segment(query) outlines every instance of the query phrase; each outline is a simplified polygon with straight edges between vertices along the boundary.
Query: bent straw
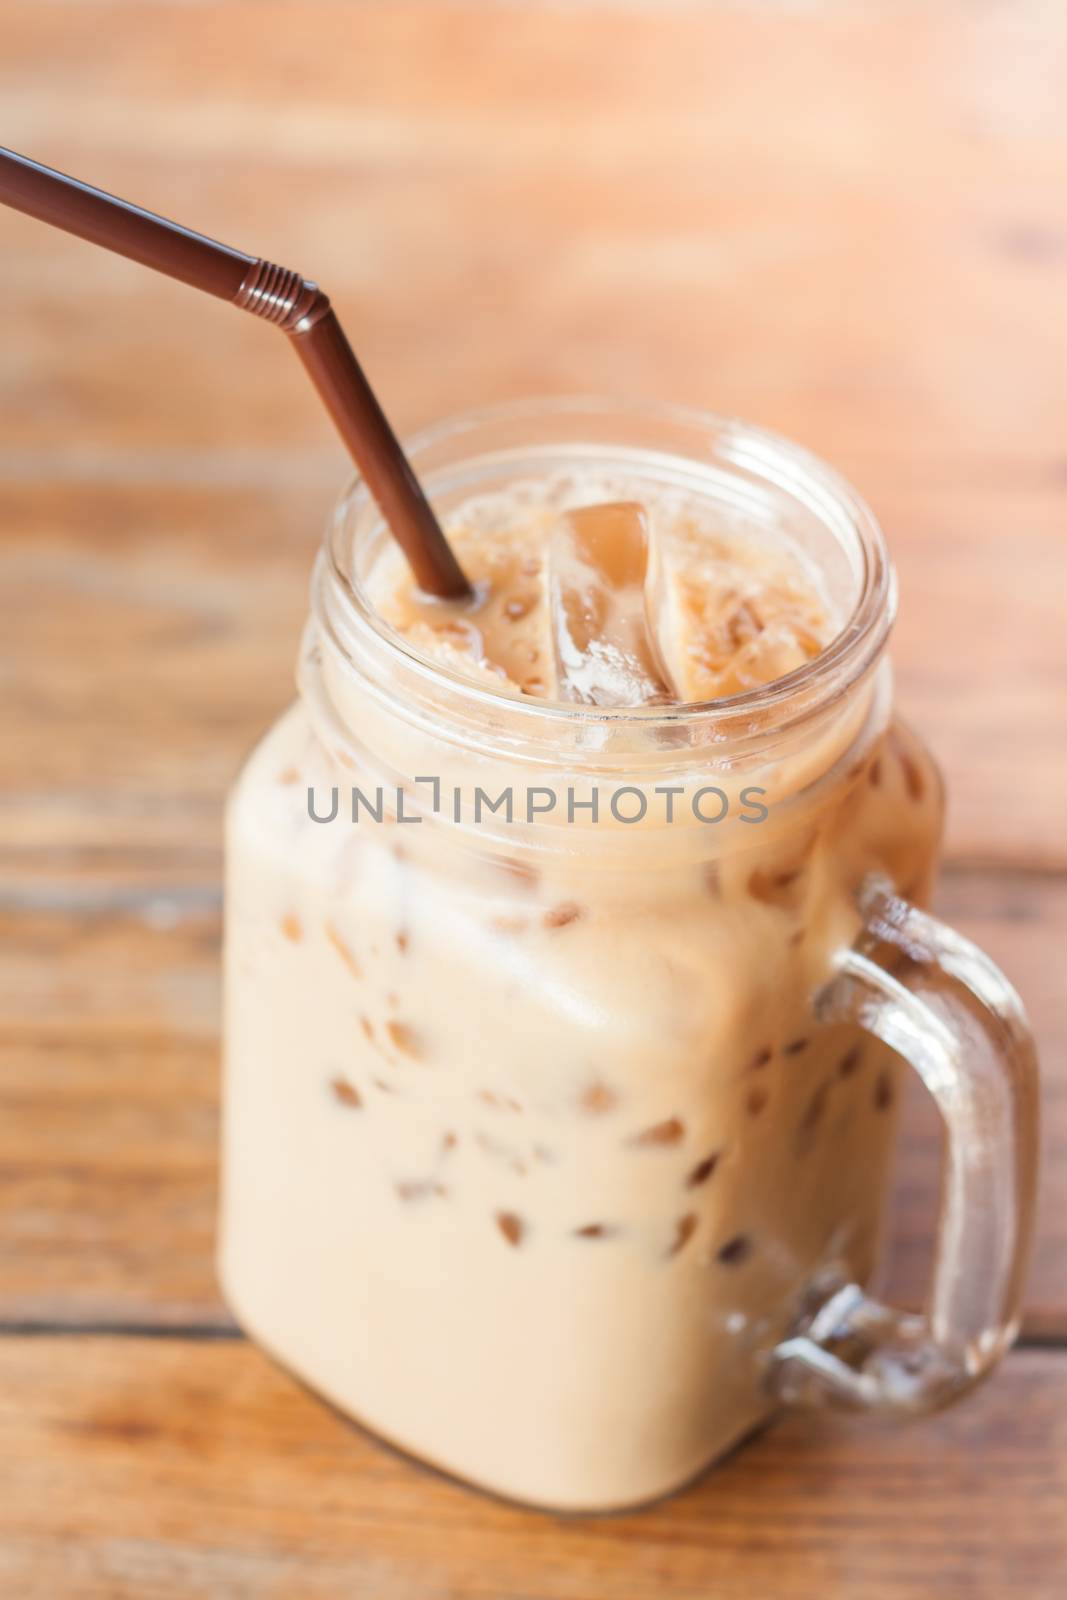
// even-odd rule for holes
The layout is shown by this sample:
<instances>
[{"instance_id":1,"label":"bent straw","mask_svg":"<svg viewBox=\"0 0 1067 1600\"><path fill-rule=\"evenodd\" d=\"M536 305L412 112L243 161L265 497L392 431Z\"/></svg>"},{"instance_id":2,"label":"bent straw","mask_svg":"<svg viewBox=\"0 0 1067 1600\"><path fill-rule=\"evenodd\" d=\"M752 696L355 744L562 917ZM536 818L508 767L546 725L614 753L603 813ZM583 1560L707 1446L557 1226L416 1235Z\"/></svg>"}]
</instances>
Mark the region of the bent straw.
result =
<instances>
[{"instance_id":1,"label":"bent straw","mask_svg":"<svg viewBox=\"0 0 1067 1600\"><path fill-rule=\"evenodd\" d=\"M423 591L455 600L471 594L469 585L322 289L293 271L236 250L0 147L0 202L247 310L287 332Z\"/></svg>"}]
</instances>

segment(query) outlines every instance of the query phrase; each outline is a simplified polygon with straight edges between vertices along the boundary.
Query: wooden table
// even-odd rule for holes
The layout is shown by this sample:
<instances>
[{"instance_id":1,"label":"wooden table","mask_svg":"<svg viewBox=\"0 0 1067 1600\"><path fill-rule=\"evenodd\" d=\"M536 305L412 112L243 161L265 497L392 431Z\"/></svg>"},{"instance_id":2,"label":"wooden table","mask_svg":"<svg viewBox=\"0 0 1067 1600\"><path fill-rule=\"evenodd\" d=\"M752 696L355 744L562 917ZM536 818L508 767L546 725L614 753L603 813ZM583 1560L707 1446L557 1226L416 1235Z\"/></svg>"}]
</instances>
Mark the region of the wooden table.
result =
<instances>
[{"instance_id":1,"label":"wooden table","mask_svg":"<svg viewBox=\"0 0 1067 1600\"><path fill-rule=\"evenodd\" d=\"M1024 1335L997 1379L960 1409L904 1431L813 1416L790 1416L689 1491L639 1517L564 1520L510 1510L421 1470L345 1424L279 1372L233 1328L213 1278L221 799L244 753L288 696L310 558L344 461L284 341L251 321L14 215L0 218L0 517L4 692L0 1085L0 1592L6 1597L374 1597L381 1600L977 1600L1061 1596L1067 1555L1067 1058L1061 982L1067 929L1065 527L1067 508L1067 13L1049 4L649 0L138 3L6 0L0 80L4 141L321 278L334 296L389 407L405 427L478 401L556 389L636 393L735 411L800 439L841 465L883 517L900 572L899 696L944 763L952 796L941 910L1001 961L1029 1001L1044 1056L1048 1161ZM895 1293L919 1295L936 1192L937 1129L921 1104L911 1108L892 1263Z\"/></svg>"}]
</instances>

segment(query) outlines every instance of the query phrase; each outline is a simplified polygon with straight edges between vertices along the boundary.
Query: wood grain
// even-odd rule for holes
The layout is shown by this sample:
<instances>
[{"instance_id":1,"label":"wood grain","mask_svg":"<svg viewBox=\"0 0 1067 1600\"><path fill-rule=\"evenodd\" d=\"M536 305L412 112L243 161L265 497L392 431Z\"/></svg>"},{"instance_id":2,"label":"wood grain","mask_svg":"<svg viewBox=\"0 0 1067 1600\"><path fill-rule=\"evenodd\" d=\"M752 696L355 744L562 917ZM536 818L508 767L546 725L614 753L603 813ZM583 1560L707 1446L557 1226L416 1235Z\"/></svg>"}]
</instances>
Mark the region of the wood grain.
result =
<instances>
[{"instance_id":1,"label":"wood grain","mask_svg":"<svg viewBox=\"0 0 1067 1600\"><path fill-rule=\"evenodd\" d=\"M635 1516L555 1518L516 1509L465 1489L403 1458L346 1424L245 1344L76 1337L61 1340L11 1339L0 1342L0 1560L7 1592L26 1600L193 1600L322 1600L361 1595L381 1600L648 1600L751 1600L751 1596L830 1600L1058 1600L1067 1548L1062 1506L1067 1487L1067 1364L1046 1352L1017 1353L1000 1378L956 1411L905 1429L819 1416L788 1416L678 1497Z\"/></svg>"},{"instance_id":2,"label":"wood grain","mask_svg":"<svg viewBox=\"0 0 1067 1600\"><path fill-rule=\"evenodd\" d=\"M0 867L9 882L93 876L166 886L187 880L216 881L220 871L220 820L226 790L247 751L293 694L293 669L310 567L339 475L316 458L290 477L283 463L237 456L226 474L203 478L204 464L145 463L149 481L94 480L87 462L53 478L0 474L0 582L5 622L0 634L0 671L7 680L6 738L0 750ZM894 647L900 706L942 761L949 789L948 859L1067 869L1062 803L1067 787L1067 634L1062 626L1066 494L903 490L883 474L867 486L882 507L901 577L902 603ZM1004 524L1018 518L1008 558Z\"/></svg>"},{"instance_id":3,"label":"wood grain","mask_svg":"<svg viewBox=\"0 0 1067 1600\"><path fill-rule=\"evenodd\" d=\"M0 917L0 937L7 952L0 1047L0 1321L228 1327L215 1284L212 1258L217 1135L219 906L216 894L196 888L145 898L142 891L107 892L88 886L77 900L52 909L44 891L35 910L23 906ZM1067 884L995 874L949 875L938 902L943 914L980 942L1027 991L1045 1066L1045 1169L1039 1238L1027 1301L1026 1335L1067 1338L1067 1179L1054 1154L1067 1143L1067 1041L1061 996L1062 951L1067 934ZM916 1083L910 1098L901 1148L887 1292L909 1304L922 1300L937 1209L941 1133L936 1115Z\"/></svg>"},{"instance_id":4,"label":"wood grain","mask_svg":"<svg viewBox=\"0 0 1067 1600\"><path fill-rule=\"evenodd\" d=\"M146 1324L158 1321L194 1324L225 1321L213 1278L218 1080L217 1016L219 899L188 894L123 908L121 898L87 896L78 909L0 917L0 934L6 951L0 1069L0 1319Z\"/></svg>"},{"instance_id":5,"label":"wood grain","mask_svg":"<svg viewBox=\"0 0 1067 1600\"><path fill-rule=\"evenodd\" d=\"M1067 21L1050 7L824 4L765 17L759 5L616 5L516 7L478 0L302 5L297 29L288 3L42 5L11 0L0 76L8 139L203 228L322 276L401 426L516 393L595 389L716 406L784 430L841 464L883 516L901 570L903 603L897 645L904 704L945 762L953 793L950 849L961 857L1065 867L1067 638L1059 625L1067 512L1067 329L1061 303L1067 239L1059 197L1067 158ZM17 814L15 836L34 871L117 863L100 835L119 812L133 855L153 825L145 792L175 805L174 765L191 772L194 870L207 874L222 780L288 690L292 645L310 553L345 460L283 340L245 317L19 216L0 216L8 317L0 360L0 526L12 624L4 637L5 670L42 687L15 707L19 792L34 794L33 818ZM40 791L71 779L55 759L86 760L62 735L75 714L98 746L96 790L81 796L83 824ZM131 724L128 664L133 647L145 678ZM73 646L57 667L44 648L67 635ZM214 683L224 670L233 683L224 705ZM76 652L93 668L68 682Z\"/></svg>"},{"instance_id":6,"label":"wood grain","mask_svg":"<svg viewBox=\"0 0 1067 1600\"><path fill-rule=\"evenodd\" d=\"M1040 1039L1046 1081L1044 1194L1024 1334L1053 1348L1016 1352L995 1382L958 1411L903 1431L790 1417L685 1494L639 1517L565 1520L522 1514L424 1472L342 1423L239 1339L218 1297L212 1265L217 1109L221 799L245 752L288 698L311 558L346 462L284 340L249 319L20 217L0 214L0 686L0 1593L27 1600L658 1600L1052 1600L1063 1588L1067 1373L1067 1031L1060 974L1067 923L1066 379L1067 12L1038 0L822 0L779 8L760 0L300 0L6 0L0 70L4 142L323 281L401 429L486 401L530 393L600 391L725 409L795 437L841 466L883 520L902 581L895 655L901 705L945 766L951 802L941 912L986 947L1024 991ZM888 1290L911 1304L921 1292L937 1188L938 1130L918 1091L908 1105Z\"/></svg>"},{"instance_id":7,"label":"wood grain","mask_svg":"<svg viewBox=\"0 0 1067 1600\"><path fill-rule=\"evenodd\" d=\"M478 0L307 1L294 28L292 0L236 0L224 6L10 0L3 67L8 138L233 243L319 275L349 315L370 368L405 423L514 391L599 388L716 405L779 427L852 465L868 452L941 473L984 467L990 453L1019 472L1056 469L1065 420L1060 272L1067 243L1058 196L1067 142L1061 87L1067 60L1067 20L1049 5L910 0L779 8L754 3L509 5ZM72 432L127 449L151 441L202 447L271 442L295 451L322 438L319 414L265 330L19 219L4 222L22 310L4 355L25 403L13 414L9 442L66 444ZM74 298L79 281L97 298L95 323ZM101 325L107 324L112 362L100 363Z\"/></svg>"}]
</instances>

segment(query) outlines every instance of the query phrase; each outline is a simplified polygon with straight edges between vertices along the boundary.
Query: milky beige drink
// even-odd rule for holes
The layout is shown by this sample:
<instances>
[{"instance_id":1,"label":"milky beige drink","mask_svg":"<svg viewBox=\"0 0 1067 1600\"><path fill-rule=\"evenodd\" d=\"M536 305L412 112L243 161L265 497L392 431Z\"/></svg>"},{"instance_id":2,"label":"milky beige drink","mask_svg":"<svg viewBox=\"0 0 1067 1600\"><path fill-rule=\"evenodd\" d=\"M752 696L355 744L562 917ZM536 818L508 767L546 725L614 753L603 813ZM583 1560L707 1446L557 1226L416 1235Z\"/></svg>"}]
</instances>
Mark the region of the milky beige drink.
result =
<instances>
[{"instance_id":1,"label":"milky beige drink","mask_svg":"<svg viewBox=\"0 0 1067 1600\"><path fill-rule=\"evenodd\" d=\"M285 1364L344 1410L411 1452L499 1493L559 1508L609 1508L647 1500L684 1482L769 1414L776 1347L835 1286L865 1284L875 1264L898 1095L896 1056L855 1022L816 1003L863 924L862 885L877 880L922 904L928 892L940 821L939 782L920 745L890 718L883 648L891 597L884 563L820 497L768 486L749 462L711 472L661 450L619 452L593 440L578 450L486 451L431 486L477 599L462 608L420 598L361 497L344 506L318 573L300 670L302 697L258 747L236 786L229 818L223 1284L238 1318Z\"/></svg>"}]
</instances>

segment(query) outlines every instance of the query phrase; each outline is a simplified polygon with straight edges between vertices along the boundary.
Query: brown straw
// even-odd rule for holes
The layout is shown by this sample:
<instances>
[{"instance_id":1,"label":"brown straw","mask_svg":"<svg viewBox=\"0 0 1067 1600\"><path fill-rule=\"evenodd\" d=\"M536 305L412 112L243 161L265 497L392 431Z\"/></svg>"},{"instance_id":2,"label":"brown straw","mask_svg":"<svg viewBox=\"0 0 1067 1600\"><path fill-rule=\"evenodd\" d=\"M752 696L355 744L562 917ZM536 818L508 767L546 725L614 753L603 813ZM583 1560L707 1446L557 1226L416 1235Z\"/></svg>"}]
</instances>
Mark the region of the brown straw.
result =
<instances>
[{"instance_id":1,"label":"brown straw","mask_svg":"<svg viewBox=\"0 0 1067 1600\"><path fill-rule=\"evenodd\" d=\"M459 599L471 593L469 585L322 289L292 271L240 252L0 147L0 202L234 304L286 331L409 563L421 589L443 598Z\"/></svg>"}]
</instances>

